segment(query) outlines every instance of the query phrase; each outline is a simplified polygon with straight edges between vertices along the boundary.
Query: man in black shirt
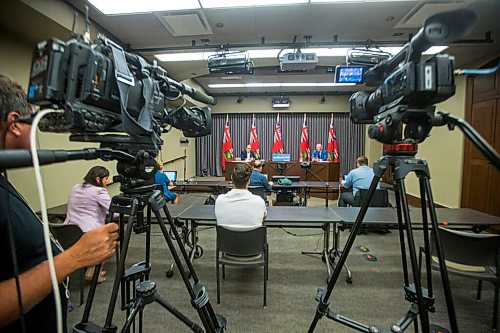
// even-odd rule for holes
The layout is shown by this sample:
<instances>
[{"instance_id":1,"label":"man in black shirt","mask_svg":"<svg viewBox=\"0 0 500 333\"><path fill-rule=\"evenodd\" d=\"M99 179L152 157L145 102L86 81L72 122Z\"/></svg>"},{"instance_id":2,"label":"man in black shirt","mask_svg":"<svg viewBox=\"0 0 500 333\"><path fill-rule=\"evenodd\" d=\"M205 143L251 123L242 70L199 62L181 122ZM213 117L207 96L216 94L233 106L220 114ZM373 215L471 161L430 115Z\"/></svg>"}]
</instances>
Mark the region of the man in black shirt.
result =
<instances>
[{"instance_id":1,"label":"man in black shirt","mask_svg":"<svg viewBox=\"0 0 500 333\"><path fill-rule=\"evenodd\" d=\"M17 263L22 305L26 332L56 332L56 320L55 305L45 248L41 223L18 192L8 183L4 176L0 174L0 256L2 260L0 267L0 332L21 332L20 309L13 264ZM111 257L115 251L118 237L117 233L118 227L114 222L85 233L74 246L62 252L52 243L57 278L60 283L73 272L81 268L96 265ZM21 87L6 76L0 74L0 144L3 149L29 149L29 135L31 127L29 123L31 109L27 102L26 97ZM63 306L63 313L65 318L67 300L64 289L60 287ZM15 250L16 256L12 256L12 246Z\"/></svg>"}]
</instances>

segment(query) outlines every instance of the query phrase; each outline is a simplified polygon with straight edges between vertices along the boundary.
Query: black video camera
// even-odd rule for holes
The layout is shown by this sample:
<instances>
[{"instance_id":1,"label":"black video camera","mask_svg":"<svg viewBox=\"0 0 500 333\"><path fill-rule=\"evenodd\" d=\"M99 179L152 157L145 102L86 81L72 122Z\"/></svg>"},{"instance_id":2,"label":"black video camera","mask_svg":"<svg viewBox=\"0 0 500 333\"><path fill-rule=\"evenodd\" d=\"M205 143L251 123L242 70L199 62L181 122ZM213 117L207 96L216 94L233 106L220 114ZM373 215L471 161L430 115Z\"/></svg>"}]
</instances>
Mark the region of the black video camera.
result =
<instances>
[{"instance_id":1,"label":"black video camera","mask_svg":"<svg viewBox=\"0 0 500 333\"><path fill-rule=\"evenodd\" d=\"M370 137L382 143L391 144L406 142L411 143L420 143L424 141L432 128L437 122L434 115L434 104L444 101L455 94L455 86L453 69L454 61L453 57L446 55L437 55L426 61L421 61L421 53L433 45L450 43L468 34L474 26L477 18L475 14L468 10L458 10L451 12L436 14L425 21L424 26L418 33L398 54L366 71L364 78L365 84L369 86L380 86L373 92L360 91L352 95L350 99L350 118L354 123L371 124L368 133ZM406 124L403 136L401 132L402 124Z\"/></svg>"},{"instance_id":2,"label":"black video camera","mask_svg":"<svg viewBox=\"0 0 500 333\"><path fill-rule=\"evenodd\" d=\"M105 37L100 36L93 44L86 43L79 37L65 42L55 39L38 43L33 59L28 92L28 101L44 108L65 109L63 114L50 114L44 118L40 124L41 130L53 132L70 132L77 135L77 140L96 141L87 139L91 133L108 132L126 132L129 136L129 141L151 142L154 146L162 145L161 134L169 124L183 131L184 136L189 137L205 136L211 133L211 113L209 107L169 107L167 102L181 98L184 93L199 101L209 104L214 104L214 99L188 86L168 78L165 70L155 64L151 65L140 56L126 52L118 45Z\"/></svg>"}]
</instances>

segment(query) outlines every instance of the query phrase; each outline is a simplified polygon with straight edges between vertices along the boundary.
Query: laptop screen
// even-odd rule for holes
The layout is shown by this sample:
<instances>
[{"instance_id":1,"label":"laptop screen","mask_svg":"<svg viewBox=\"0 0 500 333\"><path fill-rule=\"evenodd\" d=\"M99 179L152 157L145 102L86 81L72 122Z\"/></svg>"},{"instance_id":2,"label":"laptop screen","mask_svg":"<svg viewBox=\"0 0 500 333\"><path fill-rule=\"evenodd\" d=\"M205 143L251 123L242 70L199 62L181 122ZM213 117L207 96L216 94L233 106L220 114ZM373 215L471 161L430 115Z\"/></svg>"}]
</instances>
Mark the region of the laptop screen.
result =
<instances>
[{"instance_id":1,"label":"laptop screen","mask_svg":"<svg viewBox=\"0 0 500 333\"><path fill-rule=\"evenodd\" d=\"M177 178L177 171L163 171L163 173L167 176L170 181L175 182Z\"/></svg>"},{"instance_id":2,"label":"laptop screen","mask_svg":"<svg viewBox=\"0 0 500 333\"><path fill-rule=\"evenodd\" d=\"M268 180L268 174L262 174L267 180Z\"/></svg>"}]
</instances>

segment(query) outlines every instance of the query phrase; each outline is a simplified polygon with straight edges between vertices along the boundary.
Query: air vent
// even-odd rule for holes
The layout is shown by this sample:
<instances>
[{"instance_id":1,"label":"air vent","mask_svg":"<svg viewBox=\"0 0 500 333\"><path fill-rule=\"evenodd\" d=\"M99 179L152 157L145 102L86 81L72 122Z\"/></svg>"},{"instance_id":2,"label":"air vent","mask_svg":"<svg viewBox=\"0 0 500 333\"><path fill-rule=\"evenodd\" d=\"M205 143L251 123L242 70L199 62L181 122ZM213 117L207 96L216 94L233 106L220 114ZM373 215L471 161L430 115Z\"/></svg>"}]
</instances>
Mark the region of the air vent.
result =
<instances>
[{"instance_id":1,"label":"air vent","mask_svg":"<svg viewBox=\"0 0 500 333\"><path fill-rule=\"evenodd\" d=\"M426 18L438 13L443 12L450 11L462 8L468 4L471 0L445 1L431 1L427 0L421 2L415 7L399 22L395 26L395 28L421 28Z\"/></svg>"},{"instance_id":2,"label":"air vent","mask_svg":"<svg viewBox=\"0 0 500 333\"><path fill-rule=\"evenodd\" d=\"M202 12L192 11L187 12L174 12L166 14L156 14L156 15L160 21L173 36L193 36L213 34L212 30L206 18Z\"/></svg>"}]
</instances>

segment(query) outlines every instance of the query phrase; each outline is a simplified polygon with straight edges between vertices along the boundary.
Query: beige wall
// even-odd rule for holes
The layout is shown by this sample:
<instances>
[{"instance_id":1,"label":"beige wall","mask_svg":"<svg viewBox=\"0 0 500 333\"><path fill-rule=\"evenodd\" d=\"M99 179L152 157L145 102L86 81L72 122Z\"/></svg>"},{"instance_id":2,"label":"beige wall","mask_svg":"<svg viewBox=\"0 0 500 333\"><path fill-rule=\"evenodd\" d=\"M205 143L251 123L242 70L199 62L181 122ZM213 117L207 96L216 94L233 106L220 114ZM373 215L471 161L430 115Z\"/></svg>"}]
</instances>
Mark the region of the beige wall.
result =
<instances>
[{"instance_id":1,"label":"beige wall","mask_svg":"<svg viewBox=\"0 0 500 333\"><path fill-rule=\"evenodd\" d=\"M419 146L418 157L428 160L429 165L431 180L430 180L435 202L441 205L453 208L460 207L463 161L464 137L461 131L457 128L453 131L449 131L447 126L433 128L429 137ZM447 112L460 118L465 118L466 77L456 77L456 92L454 96L446 101L436 106L436 111L440 111ZM414 175L407 178L407 192L413 195L420 197L419 192L418 181Z\"/></svg>"},{"instance_id":2,"label":"beige wall","mask_svg":"<svg viewBox=\"0 0 500 333\"><path fill-rule=\"evenodd\" d=\"M282 111L285 112L348 112L349 110L348 100L349 96L326 96L326 101L323 103L320 102L321 96L290 96L291 103L289 108ZM276 112L278 111L272 108L272 97L243 97L242 103L236 103L237 97L225 97L217 99L217 104L211 108L213 113L236 113L253 112L257 113Z\"/></svg>"}]
</instances>

